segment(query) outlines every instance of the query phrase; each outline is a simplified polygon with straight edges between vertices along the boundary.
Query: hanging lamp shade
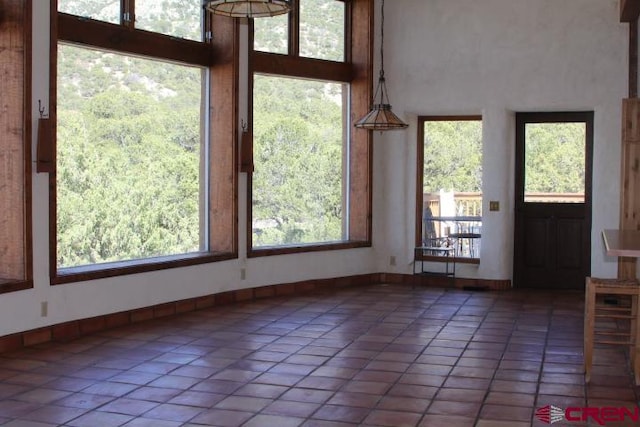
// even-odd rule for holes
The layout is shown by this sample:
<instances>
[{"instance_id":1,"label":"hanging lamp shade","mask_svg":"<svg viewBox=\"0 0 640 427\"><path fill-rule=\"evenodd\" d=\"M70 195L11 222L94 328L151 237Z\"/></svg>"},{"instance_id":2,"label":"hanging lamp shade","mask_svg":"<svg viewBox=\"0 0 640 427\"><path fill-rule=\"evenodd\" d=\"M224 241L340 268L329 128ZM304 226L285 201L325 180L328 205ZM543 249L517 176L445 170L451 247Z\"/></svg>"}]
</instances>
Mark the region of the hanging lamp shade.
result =
<instances>
[{"instance_id":1,"label":"hanging lamp shade","mask_svg":"<svg viewBox=\"0 0 640 427\"><path fill-rule=\"evenodd\" d=\"M386 130L403 129L408 127L408 124L404 123L392 110L390 104L374 104L369 112L369 113L356 122L355 126L362 129L383 131Z\"/></svg>"},{"instance_id":2,"label":"hanging lamp shade","mask_svg":"<svg viewBox=\"0 0 640 427\"><path fill-rule=\"evenodd\" d=\"M363 117L354 123L354 127L363 129L382 131L400 129L405 129L409 125L405 123L393 112L389 101L386 84L384 69L384 0L381 1L381 39L380 50L381 64L380 73L376 90L373 97L374 101L370 111Z\"/></svg>"},{"instance_id":3,"label":"hanging lamp shade","mask_svg":"<svg viewBox=\"0 0 640 427\"><path fill-rule=\"evenodd\" d=\"M386 86L383 72L381 72L374 100L378 97L378 93L380 93L380 102L373 104L369 112L355 123L355 127L363 129L382 131L400 129L405 129L409 125L405 123L393 112L386 93Z\"/></svg>"},{"instance_id":4,"label":"hanging lamp shade","mask_svg":"<svg viewBox=\"0 0 640 427\"><path fill-rule=\"evenodd\" d=\"M291 0L205 0L203 4L206 9L216 14L231 17L245 17L249 18L270 17L287 13L291 10Z\"/></svg>"}]
</instances>

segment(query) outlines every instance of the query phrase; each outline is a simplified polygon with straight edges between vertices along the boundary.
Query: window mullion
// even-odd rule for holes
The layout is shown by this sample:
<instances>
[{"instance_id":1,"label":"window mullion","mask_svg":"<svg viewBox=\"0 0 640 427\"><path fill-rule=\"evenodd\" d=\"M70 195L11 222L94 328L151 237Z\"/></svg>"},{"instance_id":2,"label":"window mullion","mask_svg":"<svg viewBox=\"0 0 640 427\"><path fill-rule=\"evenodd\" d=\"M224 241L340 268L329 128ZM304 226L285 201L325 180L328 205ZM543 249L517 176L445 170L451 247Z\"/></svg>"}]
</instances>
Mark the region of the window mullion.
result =
<instances>
[{"instance_id":1,"label":"window mullion","mask_svg":"<svg viewBox=\"0 0 640 427\"><path fill-rule=\"evenodd\" d=\"M121 0L121 25L131 29L135 28L135 0Z\"/></svg>"},{"instance_id":2,"label":"window mullion","mask_svg":"<svg viewBox=\"0 0 640 427\"><path fill-rule=\"evenodd\" d=\"M289 55L295 57L299 57L299 49L300 45L299 41L300 19L300 0L293 0L293 7L289 15Z\"/></svg>"},{"instance_id":3,"label":"window mullion","mask_svg":"<svg viewBox=\"0 0 640 427\"><path fill-rule=\"evenodd\" d=\"M352 45L351 41L353 36L352 31L353 31L352 22L353 17L352 15L353 11L352 2L345 2L344 25L345 29L344 50L344 62L351 64L352 60Z\"/></svg>"},{"instance_id":4,"label":"window mullion","mask_svg":"<svg viewBox=\"0 0 640 427\"><path fill-rule=\"evenodd\" d=\"M209 43L209 44L213 43L213 36L214 38L213 29L213 14L207 10L204 10L202 16L202 23L203 35L202 39L205 43Z\"/></svg>"}]
</instances>

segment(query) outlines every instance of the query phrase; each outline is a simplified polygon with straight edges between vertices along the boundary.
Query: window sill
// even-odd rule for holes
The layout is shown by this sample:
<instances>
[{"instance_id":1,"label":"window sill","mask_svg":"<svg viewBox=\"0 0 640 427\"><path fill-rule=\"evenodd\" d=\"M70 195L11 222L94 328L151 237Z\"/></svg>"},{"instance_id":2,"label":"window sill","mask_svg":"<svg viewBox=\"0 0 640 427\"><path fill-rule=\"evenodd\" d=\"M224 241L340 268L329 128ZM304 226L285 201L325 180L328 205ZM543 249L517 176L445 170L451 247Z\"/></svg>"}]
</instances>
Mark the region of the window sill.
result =
<instances>
[{"instance_id":1,"label":"window sill","mask_svg":"<svg viewBox=\"0 0 640 427\"><path fill-rule=\"evenodd\" d=\"M22 280L8 279L0 278L0 294L12 292L29 289L33 288L33 280Z\"/></svg>"},{"instance_id":2,"label":"window sill","mask_svg":"<svg viewBox=\"0 0 640 427\"><path fill-rule=\"evenodd\" d=\"M226 260L237 258L237 253L229 253L199 252L198 253L184 254L151 258L96 264L74 267L70 267L58 269L56 276L51 278L51 284L55 285L83 281L126 275L135 274L159 270L189 266Z\"/></svg>"},{"instance_id":3,"label":"window sill","mask_svg":"<svg viewBox=\"0 0 640 427\"><path fill-rule=\"evenodd\" d=\"M435 256L423 256L416 259L419 261L425 261L444 262L448 261L450 262L454 261L459 264L475 264L480 265L480 258L473 258L453 257L451 258Z\"/></svg>"},{"instance_id":4,"label":"window sill","mask_svg":"<svg viewBox=\"0 0 640 427\"><path fill-rule=\"evenodd\" d=\"M345 241L341 242L314 243L310 244L301 244L289 246L276 246L262 247L249 249L247 256L248 258L252 258L266 256L290 254L312 252L327 251L349 249L367 247L371 247L371 242L365 241Z\"/></svg>"}]
</instances>

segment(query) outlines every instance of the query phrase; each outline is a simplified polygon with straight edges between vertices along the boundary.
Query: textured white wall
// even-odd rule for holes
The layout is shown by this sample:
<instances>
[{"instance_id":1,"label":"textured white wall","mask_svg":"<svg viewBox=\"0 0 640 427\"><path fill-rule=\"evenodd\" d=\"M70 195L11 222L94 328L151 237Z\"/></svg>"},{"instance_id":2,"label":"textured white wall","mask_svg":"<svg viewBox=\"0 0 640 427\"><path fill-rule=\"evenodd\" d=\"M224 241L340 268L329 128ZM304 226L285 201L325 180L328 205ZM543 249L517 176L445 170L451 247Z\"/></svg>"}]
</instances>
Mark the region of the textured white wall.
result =
<instances>
[{"instance_id":1,"label":"textured white wall","mask_svg":"<svg viewBox=\"0 0 640 427\"><path fill-rule=\"evenodd\" d=\"M595 110L593 272L613 275L616 261L603 258L599 229L617 226L619 183L620 103L626 92L626 66L627 26L618 23L616 0L395 0L386 2L386 70L393 109L412 124L407 131L374 135L374 177L373 248L246 259L244 242L245 230L240 229L240 256L238 260L50 287L48 273L48 191L46 175L33 174L34 264L35 287L29 290L0 295L0 336L48 325L233 289L380 271L410 273L415 220L416 116L424 114L482 114L484 118L484 200L500 200L502 211L484 216L481 265L460 267L461 276L508 280L511 276L513 219L513 177L514 111ZM34 2L33 107L34 119L38 117L37 100L48 101L48 2ZM246 176L240 175L240 225L245 224L245 201ZM41 301L49 302L49 317L39 317ZM240 281L240 268L246 268L247 280ZM389 256L396 256L397 266L389 266Z\"/></svg>"},{"instance_id":2,"label":"textured white wall","mask_svg":"<svg viewBox=\"0 0 640 427\"><path fill-rule=\"evenodd\" d=\"M404 261L395 270L402 272L410 271L415 222L416 120L417 115L458 114L483 114L483 177L484 211L481 261L479 266L459 265L459 276L510 280L512 272L514 197L514 119L516 111L550 111L595 110L593 177L592 273L602 275L615 274L615 259L604 258L600 233L603 228L614 228L618 225L621 100L626 97L628 25L619 23L617 0L397 0L385 2L385 69L393 110L411 124L407 132L376 134L376 185L384 187L375 199L377 212L384 212L383 226L376 230L377 240L387 244L377 252L380 268L388 265L391 254ZM488 212L488 200L500 200L500 212Z\"/></svg>"}]
</instances>

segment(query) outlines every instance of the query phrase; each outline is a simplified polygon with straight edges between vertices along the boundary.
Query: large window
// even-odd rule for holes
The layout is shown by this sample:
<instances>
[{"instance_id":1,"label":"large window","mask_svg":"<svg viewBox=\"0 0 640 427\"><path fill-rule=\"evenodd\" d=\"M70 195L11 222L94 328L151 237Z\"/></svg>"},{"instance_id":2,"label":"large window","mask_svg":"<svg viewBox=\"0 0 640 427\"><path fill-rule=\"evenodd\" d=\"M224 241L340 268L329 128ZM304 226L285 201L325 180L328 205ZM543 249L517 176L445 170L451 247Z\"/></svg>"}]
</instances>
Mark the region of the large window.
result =
<instances>
[{"instance_id":1,"label":"large window","mask_svg":"<svg viewBox=\"0 0 640 427\"><path fill-rule=\"evenodd\" d=\"M58 99L57 204L58 268L186 253L207 250L200 232L206 206L200 193L207 190L201 137L203 69L62 44L58 48Z\"/></svg>"},{"instance_id":2,"label":"large window","mask_svg":"<svg viewBox=\"0 0 640 427\"><path fill-rule=\"evenodd\" d=\"M23 0L3 1L0 22L0 92L2 100L2 113L0 113L0 292L5 292L32 287L31 220L31 190L30 186L31 170L31 148L30 57L31 53L30 38L30 2Z\"/></svg>"},{"instance_id":3,"label":"large window","mask_svg":"<svg viewBox=\"0 0 640 427\"><path fill-rule=\"evenodd\" d=\"M455 247L456 257L462 260L479 258L482 220L482 121L480 116L427 116L419 118L418 145L417 227L416 246Z\"/></svg>"},{"instance_id":4,"label":"large window","mask_svg":"<svg viewBox=\"0 0 640 427\"><path fill-rule=\"evenodd\" d=\"M270 76L256 75L254 81L254 133L253 222L254 246L271 246L343 240L343 224L344 202L343 189L344 125L343 104L346 85Z\"/></svg>"},{"instance_id":5,"label":"large window","mask_svg":"<svg viewBox=\"0 0 640 427\"><path fill-rule=\"evenodd\" d=\"M140 0L134 2L117 2L60 0L58 15L59 41L55 47L57 54L56 86L57 97L56 173L52 175L54 191L52 195L52 225L56 238L52 245L54 257L52 276L55 283L211 261L235 256L236 211L234 205L236 187L235 152L236 94L227 90L235 86L236 62L231 58L215 58L213 52L216 47L233 51L238 29L231 19L216 20L217 42L202 42L202 7L182 9L177 1L152 2Z\"/></svg>"},{"instance_id":6,"label":"large window","mask_svg":"<svg viewBox=\"0 0 640 427\"><path fill-rule=\"evenodd\" d=\"M371 17L372 1L300 0L289 16L255 20L253 27L251 120L253 141L249 213L250 223L249 256L301 251L350 247L370 244L371 156L369 132L353 129L351 119L364 113L369 106L371 81L370 62L371 35L367 24Z\"/></svg>"}]
</instances>

